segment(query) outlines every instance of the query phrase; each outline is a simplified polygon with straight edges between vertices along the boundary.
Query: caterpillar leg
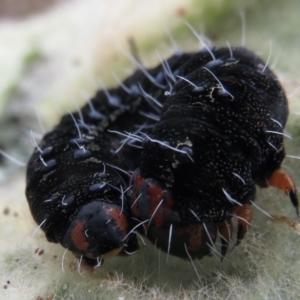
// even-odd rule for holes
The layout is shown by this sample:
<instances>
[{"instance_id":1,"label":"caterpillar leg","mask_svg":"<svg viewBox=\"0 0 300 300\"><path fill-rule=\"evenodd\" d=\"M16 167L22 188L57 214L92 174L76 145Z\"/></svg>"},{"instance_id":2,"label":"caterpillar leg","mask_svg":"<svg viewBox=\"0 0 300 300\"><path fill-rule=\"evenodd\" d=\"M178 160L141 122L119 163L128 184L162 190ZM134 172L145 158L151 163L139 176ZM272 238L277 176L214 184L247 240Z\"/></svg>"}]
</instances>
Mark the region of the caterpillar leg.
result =
<instances>
[{"instance_id":1,"label":"caterpillar leg","mask_svg":"<svg viewBox=\"0 0 300 300\"><path fill-rule=\"evenodd\" d=\"M221 222L217 222L217 227L220 235L221 243L221 256L222 254L221 262L225 256L227 252L229 243L231 240L232 235L233 231L233 227L231 219L229 219Z\"/></svg>"},{"instance_id":2,"label":"caterpillar leg","mask_svg":"<svg viewBox=\"0 0 300 300\"><path fill-rule=\"evenodd\" d=\"M296 211L297 216L299 217L299 205L298 198L296 192L296 187L291 175L290 175L279 169L275 170L267 181L269 186L271 186L279 189L283 191L288 195L289 195L291 201Z\"/></svg>"},{"instance_id":3,"label":"caterpillar leg","mask_svg":"<svg viewBox=\"0 0 300 300\"><path fill-rule=\"evenodd\" d=\"M238 246L241 242L252 223L253 215L251 208L251 204L247 203L241 206L237 205L233 207L233 213L237 216L238 220L238 226L237 239L236 243L234 247Z\"/></svg>"}]
</instances>

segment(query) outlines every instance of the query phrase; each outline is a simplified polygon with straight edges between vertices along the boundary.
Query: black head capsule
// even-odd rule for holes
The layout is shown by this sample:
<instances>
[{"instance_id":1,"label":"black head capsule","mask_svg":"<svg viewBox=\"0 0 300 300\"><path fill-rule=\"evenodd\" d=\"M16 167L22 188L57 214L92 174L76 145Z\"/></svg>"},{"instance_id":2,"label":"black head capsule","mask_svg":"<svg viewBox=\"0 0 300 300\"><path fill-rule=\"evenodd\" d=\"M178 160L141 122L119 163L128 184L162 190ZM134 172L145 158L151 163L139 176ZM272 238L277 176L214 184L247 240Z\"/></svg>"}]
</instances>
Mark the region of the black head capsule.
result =
<instances>
[{"instance_id":1,"label":"black head capsule","mask_svg":"<svg viewBox=\"0 0 300 300\"><path fill-rule=\"evenodd\" d=\"M126 215L121 210L121 208L115 205L95 200L83 206L69 226L65 234L60 241L63 246L77 255L89 259L89 265L97 265L97 259L107 259L117 255L122 251L126 243L131 241L128 235L129 226Z\"/></svg>"}]
</instances>

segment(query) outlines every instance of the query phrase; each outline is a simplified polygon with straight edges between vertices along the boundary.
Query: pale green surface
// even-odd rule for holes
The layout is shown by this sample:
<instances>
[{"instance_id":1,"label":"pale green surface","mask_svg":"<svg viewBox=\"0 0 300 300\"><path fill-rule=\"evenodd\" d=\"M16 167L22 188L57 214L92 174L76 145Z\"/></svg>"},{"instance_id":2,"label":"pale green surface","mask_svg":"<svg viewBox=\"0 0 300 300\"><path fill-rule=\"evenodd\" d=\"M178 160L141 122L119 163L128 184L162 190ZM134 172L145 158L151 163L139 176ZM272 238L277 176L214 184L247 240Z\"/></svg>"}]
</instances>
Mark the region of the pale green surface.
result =
<instances>
[{"instance_id":1,"label":"pale green surface","mask_svg":"<svg viewBox=\"0 0 300 300\"><path fill-rule=\"evenodd\" d=\"M192 265L179 259L170 257L167 264L165 254L161 253L149 246L136 255L129 258L117 258L106 261L103 267L92 274L84 272L79 274L72 255L67 253L64 259L64 273L62 272L61 263L64 250L58 245L49 244L40 231L32 238L32 233L35 227L24 199L24 174L11 178L0 190L1 196L0 208L10 207L10 214L0 216L0 233L1 243L0 274L3 286L8 279L12 282L7 289L0 289L0 299L34 299L38 296L47 297L54 296L55 299L127 299L299 299L300 265L300 237L286 226L270 222L265 215L253 208L255 216L252 228L244 242L233 253L229 253L222 264L217 258L207 258L195 263L202 282L199 281ZM55 106L68 107L72 104L71 97L80 94L81 89L95 89L87 78L89 74L93 79L97 70L110 83L109 70L120 71L120 60L123 67L124 55L114 49L118 47L125 48L127 34L133 34L142 53L151 52L162 44L169 45L164 33L161 25L153 26L154 21L163 18L166 25L174 30L174 36L185 49L196 49L198 44L192 33L186 27L182 18L174 17L174 10L160 10L144 3L145 8L140 7L140 14L132 12L132 7L124 8L121 25L118 16L110 15L114 25L108 22L100 23L105 25L96 35L97 27L90 16L90 26L94 25L90 38L86 37L86 41L95 42L90 46L86 45L71 58L78 58L83 63L73 72L66 54L73 45L57 47L58 40L61 44L67 35L57 33L54 25L45 25L48 38L32 45L42 57L52 58L54 52L54 68L46 64L51 81L41 81L46 91L32 92L40 100L32 103L38 107L43 119L49 114L48 126L56 122L58 117ZM191 6L182 5L183 1L175 1L178 7L186 7L189 21L199 31L205 26L207 35L214 37L215 44L222 45L227 41L232 45L240 45L242 38L241 21L239 15L239 10L246 6L247 29L246 34L246 46L260 54L266 59L269 52L269 39L273 40L271 66L280 50L280 55L275 69L288 94L292 93L299 83L299 60L298 56L300 44L298 33L300 26L298 1L214 1L191 1ZM287 197L277 190L258 190L257 204L269 213L285 215L295 219L295 213ZM291 115L288 131L295 137L292 141L287 141L287 154L299 155L299 118L295 115ZM300 186L299 161L287 158L282 166L294 176L297 185ZM298 109L299 92L290 99L292 112ZM34 248L45 248L45 253L41 256L34 255ZM71 20L68 27L73 29L73 33L83 29L80 24L73 27ZM149 62L157 61L155 55L150 56L144 55ZM144 25L138 26L133 22L135 17ZM106 11L101 11L101 16L110 14ZM27 114L35 115L30 107ZM35 121L35 130L40 131ZM86 59L85 50L90 54ZM151 9L157 11L151 15ZM13 212L19 213L17 218ZM31 93L24 98L30 98ZM18 63L15 68L20 69Z\"/></svg>"}]
</instances>

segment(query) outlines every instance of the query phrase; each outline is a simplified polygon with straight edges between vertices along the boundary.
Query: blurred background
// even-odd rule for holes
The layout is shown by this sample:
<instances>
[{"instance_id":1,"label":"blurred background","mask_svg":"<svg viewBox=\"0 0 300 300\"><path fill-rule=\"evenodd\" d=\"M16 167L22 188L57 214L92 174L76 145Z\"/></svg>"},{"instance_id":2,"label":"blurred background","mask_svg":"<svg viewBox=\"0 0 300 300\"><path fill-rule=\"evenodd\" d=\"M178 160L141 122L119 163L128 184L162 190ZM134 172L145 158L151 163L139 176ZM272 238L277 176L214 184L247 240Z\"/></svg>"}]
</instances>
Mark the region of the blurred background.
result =
<instances>
[{"instance_id":1,"label":"blurred background","mask_svg":"<svg viewBox=\"0 0 300 300\"><path fill-rule=\"evenodd\" d=\"M15 0L11 1L7 0L2 0L0 4L0 17L6 19L20 19L27 18L31 16L36 14L41 13L46 10L50 7L51 8L54 4L65 1L63 0L49 0L45 1L33 0Z\"/></svg>"}]
</instances>

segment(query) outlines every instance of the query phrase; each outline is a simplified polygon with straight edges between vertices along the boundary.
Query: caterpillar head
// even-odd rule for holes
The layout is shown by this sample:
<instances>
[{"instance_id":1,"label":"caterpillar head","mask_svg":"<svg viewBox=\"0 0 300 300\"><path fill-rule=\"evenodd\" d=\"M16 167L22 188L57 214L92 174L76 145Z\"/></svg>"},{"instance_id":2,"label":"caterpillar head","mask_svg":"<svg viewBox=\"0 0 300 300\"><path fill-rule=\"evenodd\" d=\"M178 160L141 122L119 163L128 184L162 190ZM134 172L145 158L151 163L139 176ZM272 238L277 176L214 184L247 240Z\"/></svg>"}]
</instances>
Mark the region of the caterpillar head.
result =
<instances>
[{"instance_id":1,"label":"caterpillar head","mask_svg":"<svg viewBox=\"0 0 300 300\"><path fill-rule=\"evenodd\" d=\"M69 226L61 242L63 246L73 252L77 256L83 256L85 263L95 265L97 260L102 260L120 254L130 241L129 237L127 237L129 226L126 214L124 214L119 206L99 201L94 201L81 207L80 210Z\"/></svg>"}]
</instances>

